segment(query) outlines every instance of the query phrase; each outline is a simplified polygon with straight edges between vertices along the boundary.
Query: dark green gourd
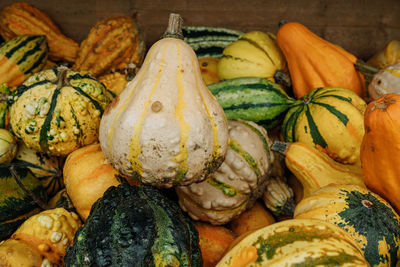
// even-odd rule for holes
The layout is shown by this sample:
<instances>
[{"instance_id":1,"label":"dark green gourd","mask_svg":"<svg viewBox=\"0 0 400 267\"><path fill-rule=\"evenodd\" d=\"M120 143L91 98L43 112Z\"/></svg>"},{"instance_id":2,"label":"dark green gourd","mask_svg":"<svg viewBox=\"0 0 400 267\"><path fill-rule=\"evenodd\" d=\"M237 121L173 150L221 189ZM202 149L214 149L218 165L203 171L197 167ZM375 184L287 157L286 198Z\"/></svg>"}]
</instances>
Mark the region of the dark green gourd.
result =
<instances>
[{"instance_id":1,"label":"dark green gourd","mask_svg":"<svg viewBox=\"0 0 400 267\"><path fill-rule=\"evenodd\" d=\"M104 194L93 206L85 224L76 234L73 246L69 248L64 259L64 266L141 266L146 267L159 266L202 266L202 260L197 231L190 220L184 215L176 203L164 196L158 189L145 185L141 185L137 187L130 187L126 182L119 186L109 188Z\"/></svg>"}]
</instances>

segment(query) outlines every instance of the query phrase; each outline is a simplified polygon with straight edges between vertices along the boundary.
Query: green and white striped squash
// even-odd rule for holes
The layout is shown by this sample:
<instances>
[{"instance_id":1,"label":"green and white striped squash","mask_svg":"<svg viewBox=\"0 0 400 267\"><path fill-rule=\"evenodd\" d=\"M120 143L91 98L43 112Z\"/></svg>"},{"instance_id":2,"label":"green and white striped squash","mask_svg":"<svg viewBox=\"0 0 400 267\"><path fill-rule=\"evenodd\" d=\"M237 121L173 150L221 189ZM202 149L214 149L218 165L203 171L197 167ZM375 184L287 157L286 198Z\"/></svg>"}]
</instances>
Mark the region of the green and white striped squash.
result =
<instances>
[{"instance_id":1,"label":"green and white striped squash","mask_svg":"<svg viewBox=\"0 0 400 267\"><path fill-rule=\"evenodd\" d=\"M6 83L12 87L21 85L26 78L39 71L43 68L47 60L48 52L48 48L45 35L23 35L14 38L0 45L0 83Z\"/></svg>"},{"instance_id":2,"label":"green and white striped squash","mask_svg":"<svg viewBox=\"0 0 400 267\"><path fill-rule=\"evenodd\" d=\"M316 191L310 196L303 199L296 207L294 217L300 219L316 219L328 222L339 226L352 236L362 250L364 256L371 266L395 266L399 258L400 232L400 217L389 204L384 199L365 188L354 185L328 185Z\"/></svg>"},{"instance_id":3,"label":"green and white striped squash","mask_svg":"<svg viewBox=\"0 0 400 267\"><path fill-rule=\"evenodd\" d=\"M177 203L164 196L160 190L148 185L130 186L127 182L116 187L112 186L104 193L103 197L96 201L83 227L79 229L75 236L73 245L67 251L64 261L64 267L115 266L169 267L174 266L202 267L202 260L198 232L189 218L182 212Z\"/></svg>"},{"instance_id":4,"label":"green and white striped squash","mask_svg":"<svg viewBox=\"0 0 400 267\"><path fill-rule=\"evenodd\" d=\"M34 175L42 184L46 191L49 198L55 195L60 189L64 187L63 181L62 170L60 166L60 162L58 158L50 156L45 153L41 153L32 149L28 148L22 141L18 145L18 150L15 158L13 162L21 166L28 167Z\"/></svg>"},{"instance_id":5,"label":"green and white striped squash","mask_svg":"<svg viewBox=\"0 0 400 267\"><path fill-rule=\"evenodd\" d=\"M282 122L288 109L297 103L293 98L289 97L281 87L265 78L249 77L227 80L209 85L208 88L216 98L223 109L228 119L241 119L255 122L263 126L268 130L274 128Z\"/></svg>"},{"instance_id":6,"label":"green and white striped squash","mask_svg":"<svg viewBox=\"0 0 400 267\"><path fill-rule=\"evenodd\" d=\"M182 29L184 40L186 42L192 47L196 54L198 58L211 57L218 58L222 56L223 49L230 44L238 39L238 37L244 33L234 30L218 27L191 26L183 26Z\"/></svg>"},{"instance_id":7,"label":"green and white striped squash","mask_svg":"<svg viewBox=\"0 0 400 267\"><path fill-rule=\"evenodd\" d=\"M252 207L257 198L261 196L264 191L270 172L273 159L273 155L269 148L271 143L264 128L252 122L239 120L229 120L229 146L226 154L225 159L220 168L210 175L204 181L186 186L180 186L175 188L179 199L179 203L182 209L188 212L191 217L196 220L200 220L209 222L215 225L227 223L239 215L247 209Z\"/></svg>"},{"instance_id":8,"label":"green and white striped squash","mask_svg":"<svg viewBox=\"0 0 400 267\"><path fill-rule=\"evenodd\" d=\"M16 182L8 168L9 167L0 167L0 240L6 239L28 218L34 214L35 214L41 211L33 199L24 192ZM46 194L44 189L40 182L36 179L29 169L24 167L14 167L23 185L30 191L43 201L46 201Z\"/></svg>"},{"instance_id":9,"label":"green and white striped squash","mask_svg":"<svg viewBox=\"0 0 400 267\"><path fill-rule=\"evenodd\" d=\"M191 47L175 35L166 32L166 37L155 43L150 49L139 72L116 99L109 105L101 120L99 140L102 150L112 166L123 175L136 178L147 184L163 187L170 187L174 185L185 185L204 180L207 175L215 170L221 165L228 146L228 127L225 115L221 107L209 91L202 79L196 55ZM180 23L176 22L174 32L180 32Z\"/></svg>"},{"instance_id":10,"label":"green and white striped squash","mask_svg":"<svg viewBox=\"0 0 400 267\"><path fill-rule=\"evenodd\" d=\"M257 267L266 266L271 267L294 266L305 266L309 267L324 266L358 267L365 266L369 266L356 243L346 232L336 225L317 220L309 219L291 219L270 225L255 231L249 234L237 243L233 248L229 250L215 267Z\"/></svg>"},{"instance_id":11,"label":"green and white striped squash","mask_svg":"<svg viewBox=\"0 0 400 267\"><path fill-rule=\"evenodd\" d=\"M366 102L353 92L347 89L334 87L326 87L324 88L318 88L303 96L287 113L283 122L282 129L282 134L286 142L301 142L314 147L324 152L336 161L347 164L355 164L360 165L360 148L364 133L364 112L366 108Z\"/></svg>"},{"instance_id":12,"label":"green and white striped squash","mask_svg":"<svg viewBox=\"0 0 400 267\"><path fill-rule=\"evenodd\" d=\"M10 121L11 127L16 136L22 139L28 147L40 152L55 156L65 156L78 148L95 142L98 138L98 131L101 117L103 112L110 100L106 95L106 89L102 84L88 74L84 74L72 71L64 67L59 67L40 72L30 77L20 86L13 93L13 97L10 108Z\"/></svg>"}]
</instances>

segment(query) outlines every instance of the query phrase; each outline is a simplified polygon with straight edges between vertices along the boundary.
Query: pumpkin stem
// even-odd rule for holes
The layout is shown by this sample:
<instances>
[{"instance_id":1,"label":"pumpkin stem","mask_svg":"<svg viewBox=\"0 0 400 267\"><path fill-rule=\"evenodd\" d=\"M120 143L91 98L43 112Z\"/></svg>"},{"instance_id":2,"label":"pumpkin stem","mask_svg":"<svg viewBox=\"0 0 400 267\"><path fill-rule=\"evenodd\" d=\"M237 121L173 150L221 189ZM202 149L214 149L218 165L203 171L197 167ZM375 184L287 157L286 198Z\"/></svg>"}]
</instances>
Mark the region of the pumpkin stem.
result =
<instances>
[{"instance_id":1,"label":"pumpkin stem","mask_svg":"<svg viewBox=\"0 0 400 267\"><path fill-rule=\"evenodd\" d=\"M163 35L162 38L166 38L170 37L174 38L183 39L182 26L183 20L180 15L175 13L171 13L169 17L169 20L167 29Z\"/></svg>"},{"instance_id":2,"label":"pumpkin stem","mask_svg":"<svg viewBox=\"0 0 400 267\"><path fill-rule=\"evenodd\" d=\"M279 28L280 28L284 25L288 23L289 22L285 20L281 20L280 22L279 20L278 27Z\"/></svg>"},{"instance_id":3,"label":"pumpkin stem","mask_svg":"<svg viewBox=\"0 0 400 267\"><path fill-rule=\"evenodd\" d=\"M290 144L290 143L283 142L279 141L276 141L272 144L271 149L273 151L278 152L282 154L283 155L285 155L288 148Z\"/></svg>"},{"instance_id":4,"label":"pumpkin stem","mask_svg":"<svg viewBox=\"0 0 400 267\"><path fill-rule=\"evenodd\" d=\"M22 182L20 178L15 169L15 166L11 165L9 168L10 171L14 179L18 185L28 196L32 198L35 202L41 209L46 210L50 209L50 207L44 202L35 195L32 191L28 190Z\"/></svg>"},{"instance_id":5,"label":"pumpkin stem","mask_svg":"<svg viewBox=\"0 0 400 267\"><path fill-rule=\"evenodd\" d=\"M289 74L285 73L284 71L278 70L277 70L274 75L273 77L276 83L283 85L286 88L291 88L292 85L291 80Z\"/></svg>"}]
</instances>

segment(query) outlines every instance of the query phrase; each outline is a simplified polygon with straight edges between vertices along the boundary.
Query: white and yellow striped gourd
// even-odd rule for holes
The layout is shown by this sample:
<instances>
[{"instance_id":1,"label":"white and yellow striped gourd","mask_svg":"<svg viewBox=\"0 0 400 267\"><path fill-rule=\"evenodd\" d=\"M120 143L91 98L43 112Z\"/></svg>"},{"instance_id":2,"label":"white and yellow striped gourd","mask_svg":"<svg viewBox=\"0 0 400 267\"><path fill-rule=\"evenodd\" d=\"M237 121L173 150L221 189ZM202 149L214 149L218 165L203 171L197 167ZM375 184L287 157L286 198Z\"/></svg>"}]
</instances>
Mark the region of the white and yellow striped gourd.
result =
<instances>
[{"instance_id":1,"label":"white and yellow striped gourd","mask_svg":"<svg viewBox=\"0 0 400 267\"><path fill-rule=\"evenodd\" d=\"M104 154L114 168L124 175L139 179L144 183L162 187L170 187L174 185L184 185L203 180L210 173L218 168L222 162L228 146L228 131L227 120L221 107L209 91L202 79L196 55L190 46L167 31L166 37L157 42L151 47L139 72L118 97L109 106L101 120L99 141ZM177 20L170 19L169 29L179 33L180 29L180 16Z\"/></svg>"}]
</instances>

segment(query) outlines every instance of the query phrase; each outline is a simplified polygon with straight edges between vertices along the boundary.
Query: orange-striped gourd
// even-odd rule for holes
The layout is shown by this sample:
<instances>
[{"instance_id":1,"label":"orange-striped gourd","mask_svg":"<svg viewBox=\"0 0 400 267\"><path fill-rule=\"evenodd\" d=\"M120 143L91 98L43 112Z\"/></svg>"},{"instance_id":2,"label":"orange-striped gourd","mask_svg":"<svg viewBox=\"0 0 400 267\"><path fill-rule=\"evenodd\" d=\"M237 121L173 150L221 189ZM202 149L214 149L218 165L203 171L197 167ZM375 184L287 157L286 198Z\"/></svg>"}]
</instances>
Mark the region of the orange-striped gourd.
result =
<instances>
[{"instance_id":1,"label":"orange-striped gourd","mask_svg":"<svg viewBox=\"0 0 400 267\"><path fill-rule=\"evenodd\" d=\"M169 28L164 38L154 44L149 51L139 72L116 99L108 106L101 121L99 138L102 150L113 167L123 175L140 179L144 183L162 187L170 187L174 185L185 185L202 180L221 165L228 146L228 127L226 118L222 109L216 100L208 90L202 79L197 58L192 48L174 34L180 32L180 17L171 17Z\"/></svg>"}]
</instances>

